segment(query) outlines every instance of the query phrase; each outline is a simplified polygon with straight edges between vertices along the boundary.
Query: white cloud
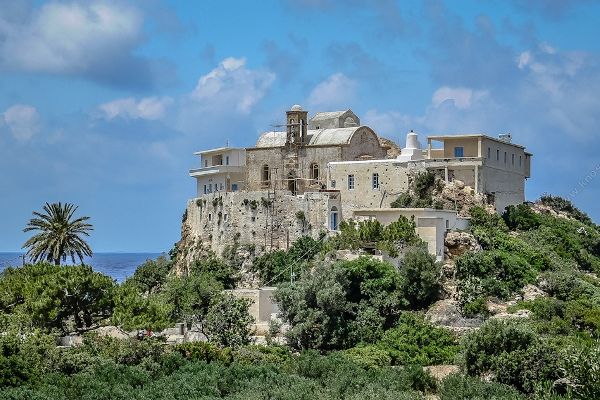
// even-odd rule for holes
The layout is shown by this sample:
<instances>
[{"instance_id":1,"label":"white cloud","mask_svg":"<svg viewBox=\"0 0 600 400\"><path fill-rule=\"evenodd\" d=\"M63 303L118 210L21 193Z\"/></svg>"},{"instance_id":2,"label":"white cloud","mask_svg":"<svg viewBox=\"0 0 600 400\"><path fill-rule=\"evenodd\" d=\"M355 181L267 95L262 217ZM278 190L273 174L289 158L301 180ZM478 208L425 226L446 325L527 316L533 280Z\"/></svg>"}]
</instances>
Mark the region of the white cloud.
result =
<instances>
[{"instance_id":1,"label":"white cloud","mask_svg":"<svg viewBox=\"0 0 600 400\"><path fill-rule=\"evenodd\" d=\"M248 114L257 103L265 96L275 79L275 73L263 70L255 70L247 68L245 58L236 58L230 57L221 61L218 66L206 74L200 77L196 86L189 97L204 108L226 110L230 111L233 107L238 113Z\"/></svg>"},{"instance_id":2,"label":"white cloud","mask_svg":"<svg viewBox=\"0 0 600 400\"><path fill-rule=\"evenodd\" d=\"M408 129L413 122L413 118L410 116L397 111L381 112L373 109L367 111L361 119L361 122L373 128L377 132L386 136L399 140L404 132L401 131Z\"/></svg>"},{"instance_id":3,"label":"white cloud","mask_svg":"<svg viewBox=\"0 0 600 400\"><path fill-rule=\"evenodd\" d=\"M468 88L443 86L435 91L432 97L432 104L436 107L445 101L452 100L457 108L462 109L467 109L471 107L473 103L485 97L488 93L484 91L473 90Z\"/></svg>"},{"instance_id":4,"label":"white cloud","mask_svg":"<svg viewBox=\"0 0 600 400\"><path fill-rule=\"evenodd\" d=\"M137 75L145 74L139 58L131 55L133 48L139 44L142 38L143 18L139 11L123 4L106 1L91 1L89 2L50 2L38 8L17 12L13 10L0 11L0 63L2 67L23 71L86 76L108 80L117 78L109 76L130 67L137 67Z\"/></svg>"},{"instance_id":5,"label":"white cloud","mask_svg":"<svg viewBox=\"0 0 600 400\"><path fill-rule=\"evenodd\" d=\"M325 80L316 85L314 89L311 92L308 99L309 106L314 108L321 107L321 109L338 107L342 106L346 107L349 103L355 99L358 86L357 82L349 78L342 73L334 73Z\"/></svg>"},{"instance_id":6,"label":"white cloud","mask_svg":"<svg viewBox=\"0 0 600 400\"><path fill-rule=\"evenodd\" d=\"M173 99L169 97L147 97L139 100L129 97L102 104L98 107L106 120L111 120L118 117L129 119L134 119L155 120L163 118L167 107L173 103Z\"/></svg>"},{"instance_id":7,"label":"white cloud","mask_svg":"<svg viewBox=\"0 0 600 400\"><path fill-rule=\"evenodd\" d=\"M35 107L27 105L18 104L9 108L2 114L3 118L11 133L17 140L25 141L29 139L39 131L40 127L40 117Z\"/></svg>"}]
</instances>

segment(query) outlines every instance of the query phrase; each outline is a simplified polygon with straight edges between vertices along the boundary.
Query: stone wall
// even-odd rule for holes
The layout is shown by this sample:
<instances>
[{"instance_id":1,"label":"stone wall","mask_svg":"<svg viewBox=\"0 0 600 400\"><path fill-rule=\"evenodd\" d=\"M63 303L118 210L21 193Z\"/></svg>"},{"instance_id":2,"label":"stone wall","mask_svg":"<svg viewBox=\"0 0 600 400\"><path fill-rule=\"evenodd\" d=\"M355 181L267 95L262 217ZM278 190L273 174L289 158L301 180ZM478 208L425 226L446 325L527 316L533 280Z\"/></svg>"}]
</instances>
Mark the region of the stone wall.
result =
<instances>
[{"instance_id":1,"label":"stone wall","mask_svg":"<svg viewBox=\"0 0 600 400\"><path fill-rule=\"evenodd\" d=\"M262 148L252 148L247 151L247 159L246 186L248 191L265 190L269 187L284 190L288 190L288 178L291 174L296 178L297 192L301 193L308 190L318 190L321 184L325 183L326 176L325 171L329 161L342 159L342 148L338 146L313 146L300 148L290 151L284 147ZM263 165L269 165L271 178L269 184L265 185L262 179ZM310 181L311 175L310 168L314 162L319 166L319 179Z\"/></svg>"},{"instance_id":2,"label":"stone wall","mask_svg":"<svg viewBox=\"0 0 600 400\"><path fill-rule=\"evenodd\" d=\"M310 236L317 239L322 232L328 233L329 214L332 207L341 208L339 193L317 192L308 192L301 196L294 196L278 191L271 199L267 191L214 193L188 201L187 216L184 225L189 237L188 242L204 249L210 249L220 256L226 247L234 244L255 246L257 252L275 249L285 249L301 236Z\"/></svg>"},{"instance_id":3,"label":"stone wall","mask_svg":"<svg viewBox=\"0 0 600 400\"><path fill-rule=\"evenodd\" d=\"M339 190L342 197L343 210L342 218L347 219L353 217L353 211L362 208L389 208L392 202L397 199L398 195L409 190L410 176L424 169L419 163L403 163L396 160L374 160L370 161L334 162L328 165L328 189ZM348 189L348 175L354 175L354 189ZM378 174L379 187L373 188L373 174Z\"/></svg>"}]
</instances>

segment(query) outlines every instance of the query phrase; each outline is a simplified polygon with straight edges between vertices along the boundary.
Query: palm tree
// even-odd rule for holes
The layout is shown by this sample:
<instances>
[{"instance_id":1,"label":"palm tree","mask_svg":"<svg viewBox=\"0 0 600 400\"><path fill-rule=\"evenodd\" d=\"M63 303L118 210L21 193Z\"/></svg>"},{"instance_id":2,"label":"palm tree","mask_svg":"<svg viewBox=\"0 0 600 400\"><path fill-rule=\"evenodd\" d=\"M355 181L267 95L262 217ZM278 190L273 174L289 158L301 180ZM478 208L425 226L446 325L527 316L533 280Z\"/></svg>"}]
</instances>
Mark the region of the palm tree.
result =
<instances>
[{"instance_id":1,"label":"palm tree","mask_svg":"<svg viewBox=\"0 0 600 400\"><path fill-rule=\"evenodd\" d=\"M74 264L76 255L83 264L83 256L92 256L92 251L89 245L81 236L89 236L89 231L93 230L92 224L85 222L90 218L86 216L72 219L78 207L69 203L46 203L43 208L44 213L33 212L34 217L28 222L27 227L22 231L40 231L26 241L22 248L28 248L27 255L31 262L37 262L45 260L52 262L56 265L60 265L61 261L66 261L68 255Z\"/></svg>"}]
</instances>

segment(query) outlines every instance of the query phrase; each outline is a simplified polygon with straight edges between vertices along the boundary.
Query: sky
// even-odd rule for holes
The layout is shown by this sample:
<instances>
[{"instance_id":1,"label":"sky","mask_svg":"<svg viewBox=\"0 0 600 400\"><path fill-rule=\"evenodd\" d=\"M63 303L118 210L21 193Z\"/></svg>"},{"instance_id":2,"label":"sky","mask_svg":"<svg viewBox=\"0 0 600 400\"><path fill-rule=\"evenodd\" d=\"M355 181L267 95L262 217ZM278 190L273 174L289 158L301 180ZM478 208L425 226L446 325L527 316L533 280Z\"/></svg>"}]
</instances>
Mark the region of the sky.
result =
<instances>
[{"instance_id":1,"label":"sky","mask_svg":"<svg viewBox=\"0 0 600 400\"><path fill-rule=\"evenodd\" d=\"M95 229L89 240L94 252L167 252L180 237L181 217L188 199L195 196L195 183L187 171L200 165L194 151L226 145L253 146L259 134L283 122L286 110L297 103L310 112L350 109L378 133L403 145L406 133L413 128L423 138L432 134L485 133L491 136L509 132L533 154L531 178L526 182L526 198L533 201L545 192L566 197L600 223L600 39L600 1L555 0L451 0L398 1L388 0L200 1L0 1L0 251L18 251L28 236L22 231L34 210L40 210L45 202L71 202L79 206L78 214L90 216Z\"/></svg>"}]
</instances>

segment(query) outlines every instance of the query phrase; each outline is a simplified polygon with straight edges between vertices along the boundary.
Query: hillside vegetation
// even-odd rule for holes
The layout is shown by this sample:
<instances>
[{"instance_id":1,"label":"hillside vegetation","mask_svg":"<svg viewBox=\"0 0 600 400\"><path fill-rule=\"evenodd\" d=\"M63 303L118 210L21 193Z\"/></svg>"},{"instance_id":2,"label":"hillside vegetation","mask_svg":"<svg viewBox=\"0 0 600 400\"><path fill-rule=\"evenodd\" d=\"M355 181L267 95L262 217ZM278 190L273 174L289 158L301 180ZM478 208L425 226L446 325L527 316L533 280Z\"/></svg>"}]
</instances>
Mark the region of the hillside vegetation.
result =
<instances>
[{"instance_id":1,"label":"hillside vegetation","mask_svg":"<svg viewBox=\"0 0 600 400\"><path fill-rule=\"evenodd\" d=\"M222 290L235 287L243 278L235 249L229 249L221 258L213 255L197 261L187 276L178 277L171 273L172 260L163 258L143 264L121 285L85 266L61 267L39 264L5 270L0 277L0 399L216 399L220 398L323 399L420 399L432 394L441 399L600 399L600 254L600 230L590 218L564 199L546 195L535 203L509 207L501 217L477 206L470 208L472 238L479 246L455 256L443 267L430 256L415 232L414 222L404 218L386 227L376 222L343 223L339 236L317 240L306 237L294 243L288 251L277 251L256 257L251 267L262 284L277 285L276 298L286 330L273 323L267 346L250 345L248 302L228 295ZM93 329L100 325L115 324L126 330L145 329L159 330L182 321L200 326L209 341L167 346L159 338L123 340L97 337ZM445 327L432 325L425 313L439 301L455 302L462 317L478 327L460 335ZM341 249L365 253L378 249L392 255L404 255L400 269L366 256L350 261L336 260L335 253ZM85 335L84 345L68 349L55 347L55 337L70 331ZM456 364L460 370L439 381L433 378L422 366ZM280 345L273 344L275 334L284 339ZM493 305L503 306L500 314Z\"/></svg>"}]
</instances>

